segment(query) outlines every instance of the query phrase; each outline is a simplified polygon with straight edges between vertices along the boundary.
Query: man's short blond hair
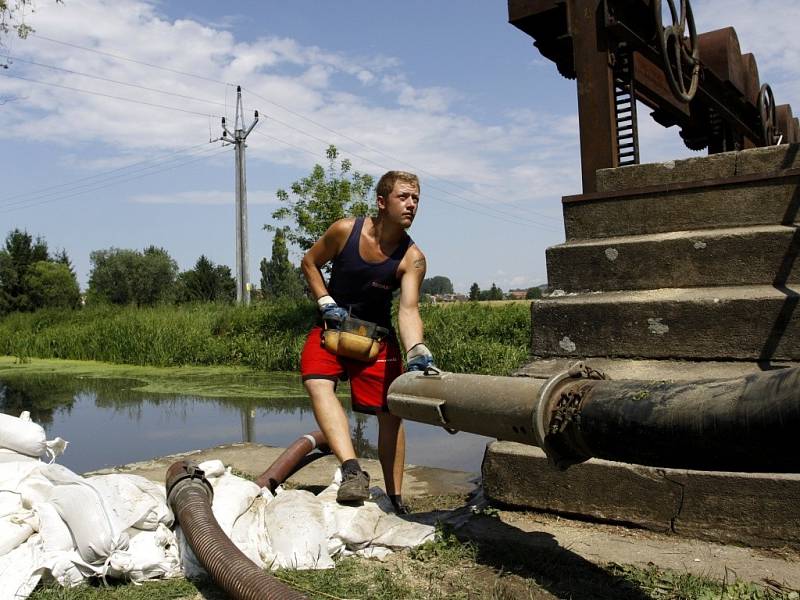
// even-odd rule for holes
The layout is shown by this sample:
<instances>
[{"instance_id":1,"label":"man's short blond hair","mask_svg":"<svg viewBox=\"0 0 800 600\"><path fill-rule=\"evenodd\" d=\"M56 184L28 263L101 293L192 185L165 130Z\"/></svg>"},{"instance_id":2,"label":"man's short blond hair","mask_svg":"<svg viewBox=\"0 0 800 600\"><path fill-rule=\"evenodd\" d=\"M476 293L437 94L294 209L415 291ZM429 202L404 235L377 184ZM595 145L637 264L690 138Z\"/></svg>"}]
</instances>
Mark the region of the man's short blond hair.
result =
<instances>
[{"instance_id":1,"label":"man's short blond hair","mask_svg":"<svg viewBox=\"0 0 800 600\"><path fill-rule=\"evenodd\" d=\"M417 175L409 172L392 170L386 173L379 179L376 189L376 195L387 199L394 188L395 183L398 181L414 184L417 188L418 193L420 190L420 184Z\"/></svg>"}]
</instances>

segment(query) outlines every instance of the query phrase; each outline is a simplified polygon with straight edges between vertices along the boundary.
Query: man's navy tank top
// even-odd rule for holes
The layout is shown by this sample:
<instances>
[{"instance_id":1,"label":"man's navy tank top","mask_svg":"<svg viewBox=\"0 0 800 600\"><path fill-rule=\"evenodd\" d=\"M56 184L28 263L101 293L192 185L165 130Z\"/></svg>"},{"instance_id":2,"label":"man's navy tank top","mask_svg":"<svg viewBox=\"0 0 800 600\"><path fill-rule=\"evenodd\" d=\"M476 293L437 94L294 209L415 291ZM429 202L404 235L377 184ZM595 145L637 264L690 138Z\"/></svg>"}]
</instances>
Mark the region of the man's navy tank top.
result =
<instances>
[{"instance_id":1,"label":"man's navy tank top","mask_svg":"<svg viewBox=\"0 0 800 600\"><path fill-rule=\"evenodd\" d=\"M364 216L355 219L354 225L342 252L334 258L328 291L338 305L350 311L352 316L359 319L376 323L381 326L391 329L391 305L393 292L401 286L396 274L400 263L413 240L406 234L390 257L379 263L366 262L360 255L359 244L364 221Z\"/></svg>"}]
</instances>

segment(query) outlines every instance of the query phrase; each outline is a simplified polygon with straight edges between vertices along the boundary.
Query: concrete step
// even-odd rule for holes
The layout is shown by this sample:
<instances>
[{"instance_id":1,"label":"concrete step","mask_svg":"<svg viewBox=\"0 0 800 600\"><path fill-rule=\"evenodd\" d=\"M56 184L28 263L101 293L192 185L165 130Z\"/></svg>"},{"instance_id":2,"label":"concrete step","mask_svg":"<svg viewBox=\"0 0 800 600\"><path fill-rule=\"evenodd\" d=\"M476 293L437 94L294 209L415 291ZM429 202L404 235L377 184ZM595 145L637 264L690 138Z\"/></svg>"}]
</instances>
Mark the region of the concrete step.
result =
<instances>
[{"instance_id":1,"label":"concrete step","mask_svg":"<svg viewBox=\"0 0 800 600\"><path fill-rule=\"evenodd\" d=\"M567 241L670 232L758 225L790 225L799 221L800 199L800 168L763 173L737 175L731 178L695 182L662 184L628 189L569 196L562 198L566 237Z\"/></svg>"},{"instance_id":2,"label":"concrete step","mask_svg":"<svg viewBox=\"0 0 800 600\"><path fill-rule=\"evenodd\" d=\"M618 359L602 357L591 357L583 359L587 365L605 374L613 380L690 381L710 378L715 379L731 379L764 372L770 369L800 367L800 362L784 361L771 361L767 363L739 360L720 361L637 359ZM513 375L541 379L548 379L566 371L576 362L576 358L537 358L517 370Z\"/></svg>"},{"instance_id":3,"label":"concrete step","mask_svg":"<svg viewBox=\"0 0 800 600\"><path fill-rule=\"evenodd\" d=\"M532 355L539 357L596 357L699 360L732 359L759 361L800 359L800 292L789 287L757 286L699 288L670 288L641 291L624 291L568 295L532 302Z\"/></svg>"},{"instance_id":4,"label":"concrete step","mask_svg":"<svg viewBox=\"0 0 800 600\"><path fill-rule=\"evenodd\" d=\"M540 449L510 442L494 442L487 447L482 469L484 491L489 499L510 505L615 522L631 523L656 531L672 532L682 536L761 547L800 549L800 474L758 474L727 472L707 472L647 467L594 459L561 471L551 466Z\"/></svg>"},{"instance_id":5,"label":"concrete step","mask_svg":"<svg viewBox=\"0 0 800 600\"><path fill-rule=\"evenodd\" d=\"M596 188L598 192L616 192L653 186L660 186L706 182L710 180L724 180L739 176L772 174L789 169L800 169L800 144L787 144L783 145L766 147L656 163L651 163L604 169L596 171Z\"/></svg>"},{"instance_id":6,"label":"concrete step","mask_svg":"<svg viewBox=\"0 0 800 600\"><path fill-rule=\"evenodd\" d=\"M800 261L796 261L800 248L800 233L795 226L764 225L723 229L684 231L568 242L546 250L549 287L567 292L653 289L671 287L757 285L800 281Z\"/></svg>"}]
</instances>

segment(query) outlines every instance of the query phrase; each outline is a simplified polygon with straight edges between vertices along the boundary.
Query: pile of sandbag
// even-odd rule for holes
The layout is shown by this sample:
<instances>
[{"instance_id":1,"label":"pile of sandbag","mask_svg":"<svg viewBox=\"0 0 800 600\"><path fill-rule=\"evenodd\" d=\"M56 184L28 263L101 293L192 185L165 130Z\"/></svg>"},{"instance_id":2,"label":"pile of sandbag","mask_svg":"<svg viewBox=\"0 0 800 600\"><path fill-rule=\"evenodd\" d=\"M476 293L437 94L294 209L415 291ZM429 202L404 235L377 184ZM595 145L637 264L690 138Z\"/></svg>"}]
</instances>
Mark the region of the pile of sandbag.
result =
<instances>
[{"instance_id":1,"label":"pile of sandbag","mask_svg":"<svg viewBox=\"0 0 800 600\"><path fill-rule=\"evenodd\" d=\"M67 447L64 439L45 440L45 431L24 413L19 418L0 414L0 600L25 599L42 579L54 580L63 586L77 586L90 577L111 577L138 582L148 579L199 575L204 572L179 529L172 531L173 515L166 503L164 487L136 475L116 474L82 477L52 461ZM333 483L318 495L303 490L280 490L275 494L231 473L219 460L200 464L214 490L212 510L221 527L246 556L264 568L320 569L333 567L333 558L355 554L380 558L395 549L416 546L433 537L435 528L395 516L389 498L378 488L372 488L373 500L360 506L341 506L335 500L341 474L337 471ZM40 460L42 455L50 458L50 463Z\"/></svg>"},{"instance_id":2,"label":"pile of sandbag","mask_svg":"<svg viewBox=\"0 0 800 600\"><path fill-rule=\"evenodd\" d=\"M212 512L223 530L246 556L262 568L322 569L334 567L333 558L355 555L382 558L396 549L413 547L434 538L435 527L397 517L388 496L378 487L371 488L372 500L359 506L346 506L335 502L341 476L340 470L336 471L333 483L317 495L305 490L285 490L279 488L274 496L266 489L233 474L217 459L199 464L214 489ZM178 537L184 573L190 578L203 572L178 527Z\"/></svg>"},{"instance_id":3,"label":"pile of sandbag","mask_svg":"<svg viewBox=\"0 0 800 600\"><path fill-rule=\"evenodd\" d=\"M172 531L173 515L167 506L163 488L139 476L115 474L84 478L58 464L41 462L38 458L45 453L53 459L65 449L67 443L62 440L45 441L45 431L24 413L18 418L0 414L0 600L27 597L42 577L52 578L63 586L76 586L91 576L125 578L136 582L157 577L173 577L181 575L177 541Z\"/></svg>"}]
</instances>

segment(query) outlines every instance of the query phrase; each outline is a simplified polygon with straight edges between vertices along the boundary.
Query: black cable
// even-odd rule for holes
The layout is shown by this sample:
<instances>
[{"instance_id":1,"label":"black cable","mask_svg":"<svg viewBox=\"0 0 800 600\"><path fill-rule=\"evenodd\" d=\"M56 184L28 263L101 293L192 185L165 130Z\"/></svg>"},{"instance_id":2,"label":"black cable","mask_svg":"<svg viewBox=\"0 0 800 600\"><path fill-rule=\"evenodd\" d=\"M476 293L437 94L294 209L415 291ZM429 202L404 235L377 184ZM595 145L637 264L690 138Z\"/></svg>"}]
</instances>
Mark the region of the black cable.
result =
<instances>
[{"instance_id":1,"label":"black cable","mask_svg":"<svg viewBox=\"0 0 800 600\"><path fill-rule=\"evenodd\" d=\"M28 208L44 204L68 199L88 193L107 188L122 183L138 179L158 173L167 171L213 157L228 151L224 149L208 156L202 156L193 160L187 161L143 175L128 178L105 185L63 196L49 199L39 202L11 208L4 210L0 210L0 214Z\"/></svg>"},{"instance_id":2,"label":"black cable","mask_svg":"<svg viewBox=\"0 0 800 600\"><path fill-rule=\"evenodd\" d=\"M225 103L213 100L200 98L140 85L138 84L121 81L56 66L7 55L6 58L13 60L11 61L21 62L49 69L72 74L97 80L116 84L135 88L176 97L219 106L226 107Z\"/></svg>"},{"instance_id":3,"label":"black cable","mask_svg":"<svg viewBox=\"0 0 800 600\"><path fill-rule=\"evenodd\" d=\"M383 156L397 163L405 165L418 172L478 196L478 193L464 185L443 178L413 164L393 156L387 153L366 144L352 137L331 128L319 122L293 110L277 102L270 100L251 89L251 88L242 88L258 98L314 125L360 146L370 151ZM529 209L526 211L536 216L547 219L558 221L558 217L553 217Z\"/></svg>"},{"instance_id":4,"label":"black cable","mask_svg":"<svg viewBox=\"0 0 800 600\"><path fill-rule=\"evenodd\" d=\"M66 182L15 194L4 198L0 198L0 204L24 196L35 195L58 188L69 187L81 182L93 179L130 168L138 165L148 163L193 150L202 146L206 146L209 142L205 142L180 150L160 155L155 157L134 162L124 166L91 175Z\"/></svg>"},{"instance_id":5,"label":"black cable","mask_svg":"<svg viewBox=\"0 0 800 600\"><path fill-rule=\"evenodd\" d=\"M0 71L0 75L5 77L17 79L39 84L78 92L142 105L159 108L207 117L221 117L218 115L198 112L167 105L137 100L94 91L37 80L16 75L11 75L4 72Z\"/></svg>"},{"instance_id":6,"label":"black cable","mask_svg":"<svg viewBox=\"0 0 800 600\"><path fill-rule=\"evenodd\" d=\"M33 32L32 36L49 42L66 46L94 53L112 58L129 62L152 68L200 79L210 82L225 85L233 85L231 83L184 71L131 58L71 43L53 39Z\"/></svg>"}]
</instances>

